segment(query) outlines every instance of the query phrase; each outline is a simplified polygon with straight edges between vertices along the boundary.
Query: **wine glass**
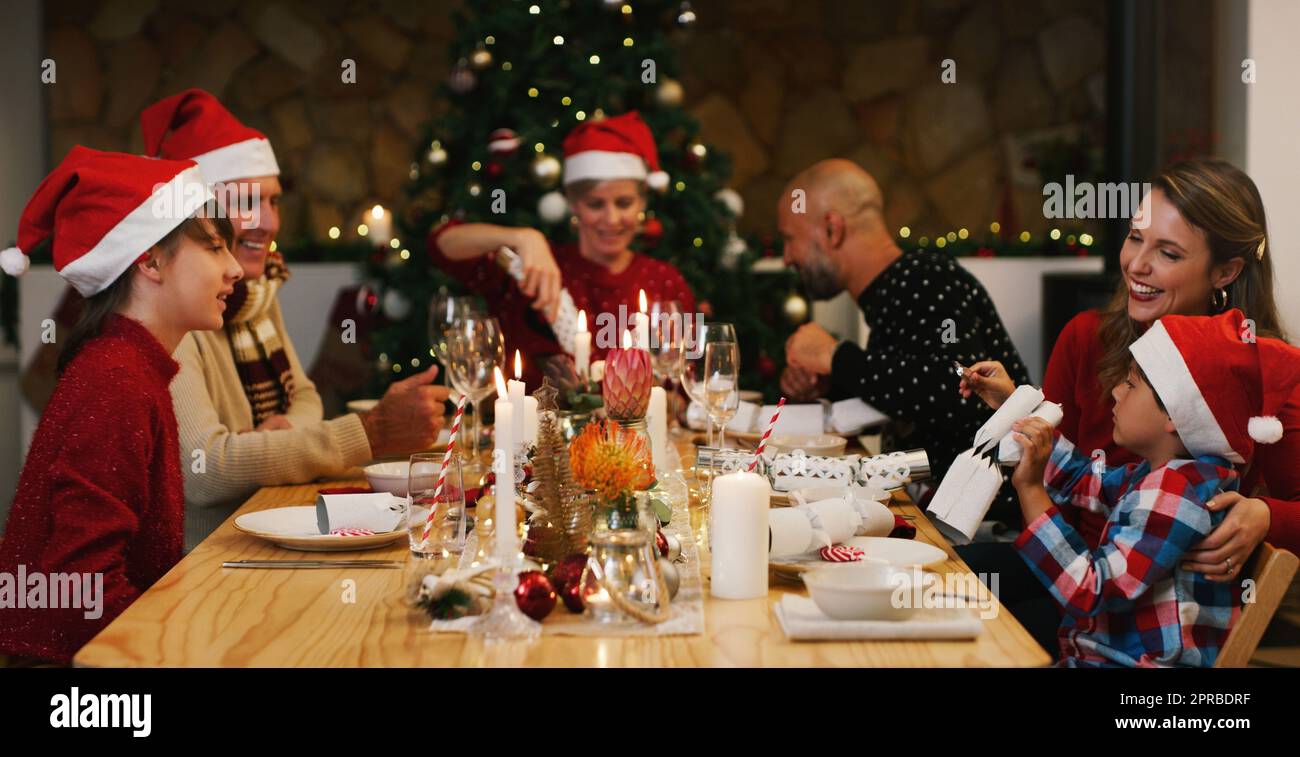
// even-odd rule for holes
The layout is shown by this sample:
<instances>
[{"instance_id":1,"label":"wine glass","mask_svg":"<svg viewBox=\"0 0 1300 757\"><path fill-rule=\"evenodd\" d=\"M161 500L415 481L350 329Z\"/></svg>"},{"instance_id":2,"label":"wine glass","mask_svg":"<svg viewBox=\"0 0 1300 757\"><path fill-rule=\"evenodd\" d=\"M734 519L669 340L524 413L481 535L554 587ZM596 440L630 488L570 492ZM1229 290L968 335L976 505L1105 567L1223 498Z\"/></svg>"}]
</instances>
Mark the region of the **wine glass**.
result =
<instances>
[{"instance_id":1,"label":"wine glass","mask_svg":"<svg viewBox=\"0 0 1300 757\"><path fill-rule=\"evenodd\" d=\"M682 350L685 339L683 317L681 303L675 300L661 301L655 300L650 306L650 351L655 379L660 386L666 380L670 385L669 404L669 413L670 423L675 423L676 417L675 405Z\"/></svg>"},{"instance_id":2,"label":"wine glass","mask_svg":"<svg viewBox=\"0 0 1300 757\"><path fill-rule=\"evenodd\" d=\"M739 350L736 342L718 342L708 342L705 347L705 376L704 387L705 405L711 422L718 424L720 436L718 447L725 448L725 426L735 415L738 409L739 401L738 381L739 373Z\"/></svg>"},{"instance_id":3,"label":"wine glass","mask_svg":"<svg viewBox=\"0 0 1300 757\"><path fill-rule=\"evenodd\" d=\"M504 356L503 336L497 319L488 316L475 314L461 317L449 331L447 342L448 369L453 386L473 404L472 444L471 453L474 460L478 459L481 428L482 401L495 391L493 370L503 364Z\"/></svg>"},{"instance_id":4,"label":"wine glass","mask_svg":"<svg viewBox=\"0 0 1300 757\"><path fill-rule=\"evenodd\" d=\"M475 297L452 295L440 290L430 301L428 317L428 330L432 354L443 367L443 385L450 386L447 350L448 334L458 320L468 315L486 315L479 300Z\"/></svg>"},{"instance_id":5,"label":"wine glass","mask_svg":"<svg viewBox=\"0 0 1300 757\"><path fill-rule=\"evenodd\" d=\"M704 387L706 375L705 356L707 344L713 342L727 342L737 344L734 325L729 323L693 321L685 331L680 368L681 383L690 398L694 401L707 408L707 401ZM708 444L713 447L713 434L712 425L708 424Z\"/></svg>"}]
</instances>

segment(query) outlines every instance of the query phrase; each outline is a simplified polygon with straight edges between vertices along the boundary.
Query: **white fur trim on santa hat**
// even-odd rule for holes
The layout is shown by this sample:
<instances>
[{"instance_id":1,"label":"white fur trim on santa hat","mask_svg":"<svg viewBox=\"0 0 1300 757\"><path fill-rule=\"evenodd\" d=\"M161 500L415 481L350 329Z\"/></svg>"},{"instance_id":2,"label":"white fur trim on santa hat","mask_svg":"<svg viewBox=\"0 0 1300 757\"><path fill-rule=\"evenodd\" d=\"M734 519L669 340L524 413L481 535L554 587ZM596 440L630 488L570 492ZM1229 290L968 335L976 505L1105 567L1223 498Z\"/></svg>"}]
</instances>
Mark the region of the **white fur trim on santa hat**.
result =
<instances>
[{"instance_id":1,"label":"white fur trim on santa hat","mask_svg":"<svg viewBox=\"0 0 1300 757\"><path fill-rule=\"evenodd\" d=\"M1136 341L1130 346L1130 351L1150 381L1153 389L1164 404L1181 440L1192 455L1218 455L1234 463L1244 462L1240 454L1231 447L1223 431L1195 381L1181 353L1161 322L1157 321Z\"/></svg>"},{"instance_id":2,"label":"white fur trim on santa hat","mask_svg":"<svg viewBox=\"0 0 1300 757\"><path fill-rule=\"evenodd\" d=\"M262 138L254 138L216 149L192 158L198 165L205 179L211 183L227 182L264 176L277 176L281 173L269 140Z\"/></svg>"},{"instance_id":3,"label":"white fur trim on santa hat","mask_svg":"<svg viewBox=\"0 0 1300 757\"><path fill-rule=\"evenodd\" d=\"M28 269L29 265L29 257L16 247L4 249L0 254L0 268L7 274L14 277L22 276Z\"/></svg>"},{"instance_id":4,"label":"white fur trim on santa hat","mask_svg":"<svg viewBox=\"0 0 1300 757\"><path fill-rule=\"evenodd\" d=\"M148 198L124 217L91 249L57 271L87 299L106 289L145 252L203 206L213 195L198 167L190 167L174 176L171 180L156 187Z\"/></svg>"},{"instance_id":5,"label":"white fur trim on santa hat","mask_svg":"<svg viewBox=\"0 0 1300 757\"><path fill-rule=\"evenodd\" d=\"M657 191L661 191L667 188L670 178L666 172L659 170L651 173L646 177L646 182L649 187Z\"/></svg>"},{"instance_id":6,"label":"white fur trim on santa hat","mask_svg":"<svg viewBox=\"0 0 1300 757\"><path fill-rule=\"evenodd\" d=\"M645 180L647 176L645 163L639 155L626 152L588 150L566 157L564 165L564 184L569 184L580 181L589 180L632 179Z\"/></svg>"},{"instance_id":7,"label":"white fur trim on santa hat","mask_svg":"<svg viewBox=\"0 0 1300 757\"><path fill-rule=\"evenodd\" d=\"M1270 444L1278 442L1282 438L1284 430L1279 418L1272 416L1257 416L1249 418L1248 425L1248 432L1251 438L1260 444Z\"/></svg>"}]
</instances>

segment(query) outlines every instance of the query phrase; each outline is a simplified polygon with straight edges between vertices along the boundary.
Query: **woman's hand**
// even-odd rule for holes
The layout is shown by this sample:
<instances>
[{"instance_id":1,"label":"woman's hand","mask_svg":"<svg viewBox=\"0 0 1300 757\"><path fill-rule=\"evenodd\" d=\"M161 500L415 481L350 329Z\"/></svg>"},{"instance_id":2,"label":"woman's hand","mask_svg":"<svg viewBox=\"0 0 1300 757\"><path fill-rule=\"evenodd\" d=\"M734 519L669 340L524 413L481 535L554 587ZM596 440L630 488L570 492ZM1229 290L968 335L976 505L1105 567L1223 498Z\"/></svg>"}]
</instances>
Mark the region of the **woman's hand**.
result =
<instances>
[{"instance_id":1,"label":"woman's hand","mask_svg":"<svg viewBox=\"0 0 1300 757\"><path fill-rule=\"evenodd\" d=\"M1014 391L1016 386L1003 365L997 361L981 361L967 368L960 380L959 391L964 399L976 394L993 409L998 409Z\"/></svg>"},{"instance_id":2,"label":"woman's hand","mask_svg":"<svg viewBox=\"0 0 1300 757\"><path fill-rule=\"evenodd\" d=\"M1043 488L1045 469L1054 444L1054 428L1041 418L1030 416L1014 423L1012 427L1013 437L1022 447L1022 455L1013 473L1012 482L1018 492L1024 489Z\"/></svg>"},{"instance_id":3,"label":"woman's hand","mask_svg":"<svg viewBox=\"0 0 1300 757\"><path fill-rule=\"evenodd\" d=\"M1257 498L1247 498L1239 492L1225 492L1215 496L1206 505L1211 512L1229 509L1224 520L1206 537L1185 555L1182 566L1185 570L1200 572L1210 581L1226 582L1237 576L1255 549L1266 537L1271 524L1271 514L1267 503Z\"/></svg>"},{"instance_id":4,"label":"woman's hand","mask_svg":"<svg viewBox=\"0 0 1300 757\"><path fill-rule=\"evenodd\" d=\"M561 275L548 242L542 232L529 228L516 229L516 238L511 246L520 257L523 267L524 276L519 285L523 294L533 300L532 307L540 311L549 323L554 321L558 313L561 287Z\"/></svg>"}]
</instances>

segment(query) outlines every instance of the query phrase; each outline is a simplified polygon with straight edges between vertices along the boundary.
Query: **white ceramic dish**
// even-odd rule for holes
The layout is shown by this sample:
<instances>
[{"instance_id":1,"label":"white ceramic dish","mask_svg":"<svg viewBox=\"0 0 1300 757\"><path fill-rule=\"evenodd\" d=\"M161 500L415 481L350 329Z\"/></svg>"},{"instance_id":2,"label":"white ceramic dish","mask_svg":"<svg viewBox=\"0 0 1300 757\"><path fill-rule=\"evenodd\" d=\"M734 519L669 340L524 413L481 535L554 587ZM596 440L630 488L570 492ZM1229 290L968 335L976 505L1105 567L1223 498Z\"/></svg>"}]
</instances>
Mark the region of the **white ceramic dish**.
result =
<instances>
[{"instance_id":1,"label":"white ceramic dish","mask_svg":"<svg viewBox=\"0 0 1300 757\"><path fill-rule=\"evenodd\" d=\"M885 565L901 569L934 566L947 560L947 553L935 546L914 540L884 537L853 537L843 541L844 545L861 548L866 553L862 561L855 563L831 563L822 559L818 552L769 559L769 567L783 577L794 578L814 569L825 567L833 569L841 569L865 563Z\"/></svg>"},{"instance_id":2,"label":"white ceramic dish","mask_svg":"<svg viewBox=\"0 0 1300 757\"><path fill-rule=\"evenodd\" d=\"M373 549L389 545L407 536L405 529L365 536L345 536L323 535L319 533L315 505L276 508L247 513L236 518L234 525L237 530L284 548L303 551L353 551Z\"/></svg>"},{"instance_id":3,"label":"white ceramic dish","mask_svg":"<svg viewBox=\"0 0 1300 757\"><path fill-rule=\"evenodd\" d=\"M821 568L807 572L803 578L812 599L823 613L831 618L841 620L904 620L916 611L911 602L894 602L900 591L909 592L913 574L883 564L855 563L837 567Z\"/></svg>"},{"instance_id":4,"label":"white ceramic dish","mask_svg":"<svg viewBox=\"0 0 1300 757\"><path fill-rule=\"evenodd\" d=\"M807 454L815 456L836 457L843 456L848 440L844 437L831 434L809 435L774 435L768 440L768 445L775 454L785 453L801 450Z\"/></svg>"}]
</instances>

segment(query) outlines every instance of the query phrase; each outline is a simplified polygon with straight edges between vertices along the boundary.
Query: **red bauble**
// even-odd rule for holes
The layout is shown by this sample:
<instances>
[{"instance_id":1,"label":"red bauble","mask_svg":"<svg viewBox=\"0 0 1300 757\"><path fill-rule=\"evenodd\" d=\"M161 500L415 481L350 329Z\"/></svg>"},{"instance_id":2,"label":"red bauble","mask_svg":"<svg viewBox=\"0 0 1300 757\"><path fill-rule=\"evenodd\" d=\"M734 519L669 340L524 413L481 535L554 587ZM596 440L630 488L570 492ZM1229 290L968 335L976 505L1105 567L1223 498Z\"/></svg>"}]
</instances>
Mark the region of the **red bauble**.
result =
<instances>
[{"instance_id":1,"label":"red bauble","mask_svg":"<svg viewBox=\"0 0 1300 757\"><path fill-rule=\"evenodd\" d=\"M485 167L485 174L488 178L493 179L499 178L504 173L504 167L500 162L493 160L487 163Z\"/></svg>"},{"instance_id":2,"label":"red bauble","mask_svg":"<svg viewBox=\"0 0 1300 757\"><path fill-rule=\"evenodd\" d=\"M563 559L550 569L550 578L556 590L562 594L570 585L579 583L587 562L586 556L581 554L574 554Z\"/></svg>"},{"instance_id":3,"label":"red bauble","mask_svg":"<svg viewBox=\"0 0 1300 757\"><path fill-rule=\"evenodd\" d=\"M668 557L669 553L669 544L666 536L661 529L656 531L655 539L656 547L661 557Z\"/></svg>"},{"instance_id":4,"label":"red bauble","mask_svg":"<svg viewBox=\"0 0 1300 757\"><path fill-rule=\"evenodd\" d=\"M573 613L582 613L585 608L585 593L583 589L581 580L576 580L570 584L560 593L560 597L568 610Z\"/></svg>"},{"instance_id":5,"label":"red bauble","mask_svg":"<svg viewBox=\"0 0 1300 757\"><path fill-rule=\"evenodd\" d=\"M764 353L759 356L757 363L757 367L762 377L766 379L772 378L776 372L776 367L775 363L770 356Z\"/></svg>"},{"instance_id":6,"label":"red bauble","mask_svg":"<svg viewBox=\"0 0 1300 757\"><path fill-rule=\"evenodd\" d=\"M519 573L519 582L514 592L517 605L524 614L537 621L543 620L555 607L557 600L556 592L547 576L541 572L536 570Z\"/></svg>"},{"instance_id":7,"label":"red bauble","mask_svg":"<svg viewBox=\"0 0 1300 757\"><path fill-rule=\"evenodd\" d=\"M699 302L697 306L702 314L706 317L713 317L713 309L711 303L707 299Z\"/></svg>"},{"instance_id":8,"label":"red bauble","mask_svg":"<svg viewBox=\"0 0 1300 757\"><path fill-rule=\"evenodd\" d=\"M663 223L657 218L650 217L646 219L643 223L641 235L644 241L648 244L657 244L662 238L664 232Z\"/></svg>"}]
</instances>

